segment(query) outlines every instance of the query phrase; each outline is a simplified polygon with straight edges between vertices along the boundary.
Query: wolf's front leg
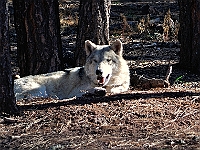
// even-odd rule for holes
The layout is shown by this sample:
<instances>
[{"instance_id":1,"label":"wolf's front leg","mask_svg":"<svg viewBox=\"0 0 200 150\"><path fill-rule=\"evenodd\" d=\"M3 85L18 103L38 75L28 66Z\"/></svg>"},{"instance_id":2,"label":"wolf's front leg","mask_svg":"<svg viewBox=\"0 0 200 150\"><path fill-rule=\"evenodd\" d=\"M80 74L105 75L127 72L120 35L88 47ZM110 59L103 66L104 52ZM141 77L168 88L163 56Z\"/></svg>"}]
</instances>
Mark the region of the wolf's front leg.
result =
<instances>
[{"instance_id":1,"label":"wolf's front leg","mask_svg":"<svg viewBox=\"0 0 200 150\"><path fill-rule=\"evenodd\" d=\"M105 96L106 94L106 89L101 87L97 87L87 90L85 95L88 96Z\"/></svg>"},{"instance_id":2,"label":"wolf's front leg","mask_svg":"<svg viewBox=\"0 0 200 150\"><path fill-rule=\"evenodd\" d=\"M115 86L110 87L112 86L110 86L106 87L107 92L116 94L127 91L129 87L129 84L123 84L125 85Z\"/></svg>"}]
</instances>

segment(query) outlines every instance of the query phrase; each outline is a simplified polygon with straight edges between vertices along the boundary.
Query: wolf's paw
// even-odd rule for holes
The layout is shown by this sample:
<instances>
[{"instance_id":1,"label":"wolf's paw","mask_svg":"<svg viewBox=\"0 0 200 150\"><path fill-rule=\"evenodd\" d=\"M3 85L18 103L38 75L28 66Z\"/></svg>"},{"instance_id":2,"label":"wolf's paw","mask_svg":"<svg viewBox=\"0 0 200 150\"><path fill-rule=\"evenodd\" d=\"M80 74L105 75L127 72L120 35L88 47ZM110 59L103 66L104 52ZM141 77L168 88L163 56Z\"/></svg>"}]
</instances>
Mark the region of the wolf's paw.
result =
<instances>
[{"instance_id":1,"label":"wolf's paw","mask_svg":"<svg viewBox=\"0 0 200 150\"><path fill-rule=\"evenodd\" d=\"M105 96L106 94L106 89L101 87L97 87L87 90L86 94L83 95L85 96Z\"/></svg>"},{"instance_id":2,"label":"wolf's paw","mask_svg":"<svg viewBox=\"0 0 200 150\"><path fill-rule=\"evenodd\" d=\"M106 89L101 87L95 87L94 90L94 94L97 96L105 96L106 94Z\"/></svg>"}]
</instances>

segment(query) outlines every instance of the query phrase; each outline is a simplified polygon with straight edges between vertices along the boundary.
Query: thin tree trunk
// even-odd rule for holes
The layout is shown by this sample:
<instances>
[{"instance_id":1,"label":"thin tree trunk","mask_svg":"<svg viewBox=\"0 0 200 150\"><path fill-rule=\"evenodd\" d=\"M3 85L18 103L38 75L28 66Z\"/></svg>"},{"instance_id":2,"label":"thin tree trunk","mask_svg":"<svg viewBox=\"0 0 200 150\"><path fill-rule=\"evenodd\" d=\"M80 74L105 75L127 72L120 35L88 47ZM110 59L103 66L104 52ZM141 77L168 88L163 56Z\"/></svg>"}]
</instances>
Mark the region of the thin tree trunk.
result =
<instances>
[{"instance_id":1,"label":"thin tree trunk","mask_svg":"<svg viewBox=\"0 0 200 150\"><path fill-rule=\"evenodd\" d=\"M76 66L81 66L85 64L85 60L86 54L85 56L84 46L85 40L90 40L96 44L109 44L109 22L110 14L111 0L90 0L86 1L82 0L80 1L79 14L79 19L77 36L76 45L75 56Z\"/></svg>"},{"instance_id":2,"label":"thin tree trunk","mask_svg":"<svg viewBox=\"0 0 200 150\"><path fill-rule=\"evenodd\" d=\"M20 76L26 76L32 74L32 75L50 72L59 70L63 67L62 60L62 53L60 33L59 13L58 0L13 0L13 4L15 12L14 14L15 18L15 24L17 36L18 51L17 49L18 57L18 62L20 69Z\"/></svg>"},{"instance_id":3,"label":"thin tree trunk","mask_svg":"<svg viewBox=\"0 0 200 150\"><path fill-rule=\"evenodd\" d=\"M18 111L16 104L16 102L13 89L13 84L11 68L10 52L9 38L8 19L8 14L6 5L7 1L8 0L1 0L0 3L0 46L0 114L3 112L13 114L17 113Z\"/></svg>"},{"instance_id":4,"label":"thin tree trunk","mask_svg":"<svg viewBox=\"0 0 200 150\"><path fill-rule=\"evenodd\" d=\"M180 57L180 66L181 68L189 70L196 73L200 74L200 1L198 0L179 0L180 14L180 40L181 44Z\"/></svg>"}]
</instances>

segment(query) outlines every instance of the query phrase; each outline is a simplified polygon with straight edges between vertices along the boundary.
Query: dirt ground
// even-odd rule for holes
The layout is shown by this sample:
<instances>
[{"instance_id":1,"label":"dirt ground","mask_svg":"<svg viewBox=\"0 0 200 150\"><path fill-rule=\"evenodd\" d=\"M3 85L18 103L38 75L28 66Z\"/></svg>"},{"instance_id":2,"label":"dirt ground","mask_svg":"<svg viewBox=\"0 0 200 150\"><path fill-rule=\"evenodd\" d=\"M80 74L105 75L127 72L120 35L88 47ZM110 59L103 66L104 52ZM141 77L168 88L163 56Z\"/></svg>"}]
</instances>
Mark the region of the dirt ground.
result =
<instances>
[{"instance_id":1,"label":"dirt ground","mask_svg":"<svg viewBox=\"0 0 200 150\"><path fill-rule=\"evenodd\" d=\"M131 2L129 1L112 1L111 14L110 37L111 41L120 38L124 44L124 57L129 63L131 75L135 73L142 75L147 78L153 78L164 79L169 65L172 65L172 73L169 80L171 85L167 88L154 88L146 89L138 85L132 84L129 91L117 95L111 94L101 97L89 97L73 98L64 100L46 99L42 99L22 100L17 102L20 112L20 116L0 116L0 149L46 149L50 150L71 149L153 149L192 149L200 150L200 76L182 70L178 67L180 47L179 42L171 36L167 41L163 41L162 35L159 29L152 32L139 33L137 26L138 22L149 13L151 19L159 18L155 28L163 23L165 13L166 13L170 7L171 17L174 20L178 19L178 5L176 1L169 1L164 2L150 1ZM73 48L75 44L76 28L76 19L79 1L75 1L71 2L62 0L60 6L62 14L68 22L65 24L61 22L62 27L61 32L64 52L67 58L73 52ZM12 39L13 72L17 72L17 67L15 61L15 52L16 48L15 37L13 34ZM70 9L67 12L62 7Z\"/></svg>"}]
</instances>

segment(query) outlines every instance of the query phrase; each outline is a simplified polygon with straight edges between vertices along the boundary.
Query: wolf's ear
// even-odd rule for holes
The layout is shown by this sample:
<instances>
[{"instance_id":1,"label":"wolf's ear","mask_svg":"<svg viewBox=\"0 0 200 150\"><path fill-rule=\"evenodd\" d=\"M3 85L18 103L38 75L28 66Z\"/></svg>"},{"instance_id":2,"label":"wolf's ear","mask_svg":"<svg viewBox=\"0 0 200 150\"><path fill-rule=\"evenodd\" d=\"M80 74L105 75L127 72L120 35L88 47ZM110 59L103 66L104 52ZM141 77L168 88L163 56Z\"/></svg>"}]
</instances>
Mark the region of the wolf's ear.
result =
<instances>
[{"instance_id":1,"label":"wolf's ear","mask_svg":"<svg viewBox=\"0 0 200 150\"><path fill-rule=\"evenodd\" d=\"M112 50L118 55L122 56L123 46L122 47L122 43L118 38L111 46Z\"/></svg>"},{"instance_id":2,"label":"wolf's ear","mask_svg":"<svg viewBox=\"0 0 200 150\"><path fill-rule=\"evenodd\" d=\"M97 45L96 47L96 44L92 43L90 40L86 40L85 43L85 49L87 57L91 54L94 49L96 49Z\"/></svg>"}]
</instances>

